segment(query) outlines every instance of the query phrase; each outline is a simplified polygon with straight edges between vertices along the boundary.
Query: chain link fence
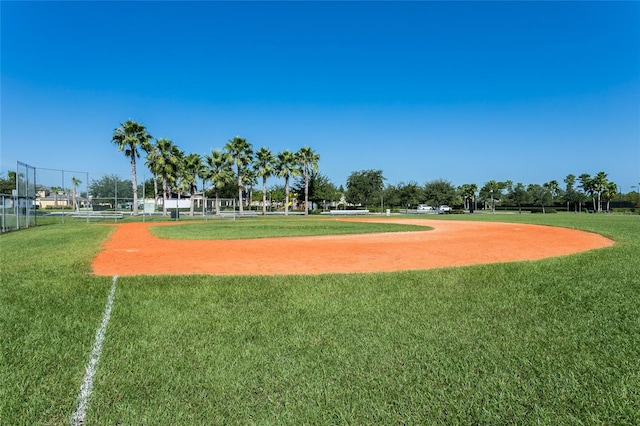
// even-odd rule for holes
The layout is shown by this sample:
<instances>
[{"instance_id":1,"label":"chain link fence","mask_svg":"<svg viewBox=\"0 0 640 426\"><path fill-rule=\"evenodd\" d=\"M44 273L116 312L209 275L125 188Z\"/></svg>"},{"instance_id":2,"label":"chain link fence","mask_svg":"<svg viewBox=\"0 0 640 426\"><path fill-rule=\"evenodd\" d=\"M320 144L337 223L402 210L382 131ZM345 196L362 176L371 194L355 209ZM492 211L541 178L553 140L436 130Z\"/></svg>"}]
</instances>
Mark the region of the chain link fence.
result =
<instances>
[{"instance_id":1,"label":"chain link fence","mask_svg":"<svg viewBox=\"0 0 640 426\"><path fill-rule=\"evenodd\" d=\"M31 227L36 225L36 168L27 164L21 162L17 162L15 176L15 188L11 194L0 194L1 207L0 220L0 228L2 232L6 232L23 228Z\"/></svg>"}]
</instances>

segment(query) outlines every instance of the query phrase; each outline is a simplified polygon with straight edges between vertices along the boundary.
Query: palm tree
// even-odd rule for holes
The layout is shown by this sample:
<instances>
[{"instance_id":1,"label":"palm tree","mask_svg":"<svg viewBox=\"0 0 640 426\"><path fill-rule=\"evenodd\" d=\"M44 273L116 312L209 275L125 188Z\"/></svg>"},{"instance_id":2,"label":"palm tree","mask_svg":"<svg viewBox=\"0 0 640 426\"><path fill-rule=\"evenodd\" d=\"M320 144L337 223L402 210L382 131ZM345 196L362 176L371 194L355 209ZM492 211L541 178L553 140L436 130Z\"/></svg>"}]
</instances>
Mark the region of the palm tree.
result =
<instances>
[{"instance_id":1,"label":"palm tree","mask_svg":"<svg viewBox=\"0 0 640 426\"><path fill-rule=\"evenodd\" d=\"M576 176L572 174L569 174L565 177L564 182L566 185L564 195L565 200L567 204L567 213L570 209L570 202L575 200L575 196L576 196L575 192L574 187L576 180ZM575 203L574 205L574 212L575 210Z\"/></svg>"},{"instance_id":2,"label":"palm tree","mask_svg":"<svg viewBox=\"0 0 640 426\"><path fill-rule=\"evenodd\" d=\"M319 154L315 153L311 148L305 146L296 153L296 157L301 168L304 177L305 187L305 215L308 215L309 187L309 183L310 171L318 171L318 163L320 159Z\"/></svg>"},{"instance_id":3,"label":"palm tree","mask_svg":"<svg viewBox=\"0 0 640 426\"><path fill-rule=\"evenodd\" d=\"M551 181L544 183L543 186L546 190L548 190L551 196L551 201L550 203L552 208L555 200L560 191L559 183L555 180L551 180Z\"/></svg>"},{"instance_id":4,"label":"palm tree","mask_svg":"<svg viewBox=\"0 0 640 426\"><path fill-rule=\"evenodd\" d=\"M78 210L78 207L76 199L77 197L77 187L82 181L74 176L71 177L71 178L73 189L72 196L73 200L73 204L76 210Z\"/></svg>"},{"instance_id":5,"label":"palm tree","mask_svg":"<svg viewBox=\"0 0 640 426\"><path fill-rule=\"evenodd\" d=\"M244 187L249 189L247 190L248 202L248 209L251 210L252 203L253 187L257 182L257 176L256 171L249 167L245 167L243 170L242 182Z\"/></svg>"},{"instance_id":6,"label":"palm tree","mask_svg":"<svg viewBox=\"0 0 640 426\"><path fill-rule=\"evenodd\" d=\"M133 215L138 216L137 186L136 165L136 158L140 158L140 149L147 152L151 149L150 141L152 137L143 125L130 119L125 122L121 123L121 127L115 129L112 139L112 142L116 144L119 151L124 151L126 156L130 158L132 179L133 201Z\"/></svg>"},{"instance_id":7,"label":"palm tree","mask_svg":"<svg viewBox=\"0 0 640 426\"><path fill-rule=\"evenodd\" d=\"M170 189L175 187L175 184L178 179L179 172L183 155L182 151L170 140L163 138L156 141L156 147L158 150L158 157L156 161L156 167L162 179L163 199L163 215L167 215L167 207L166 207Z\"/></svg>"},{"instance_id":8,"label":"palm tree","mask_svg":"<svg viewBox=\"0 0 640 426\"><path fill-rule=\"evenodd\" d=\"M263 195L262 214L266 216L266 204L267 184L267 180L275 171L275 157L269 149L264 147L256 152L256 159L254 162L254 168L258 177L262 177L262 191Z\"/></svg>"},{"instance_id":9,"label":"palm tree","mask_svg":"<svg viewBox=\"0 0 640 426\"><path fill-rule=\"evenodd\" d=\"M614 196L618 194L618 185L613 182L608 182L603 192L603 195L607 202L607 212L610 212L610 203Z\"/></svg>"},{"instance_id":10,"label":"palm tree","mask_svg":"<svg viewBox=\"0 0 640 426\"><path fill-rule=\"evenodd\" d=\"M184 158L183 169L182 169L185 186L190 194L190 216L194 216L194 196L197 189L197 178L202 175L204 166L200 155L196 153L192 153Z\"/></svg>"},{"instance_id":11,"label":"palm tree","mask_svg":"<svg viewBox=\"0 0 640 426\"><path fill-rule=\"evenodd\" d=\"M589 174L584 173L579 176L580 184L579 186L582 188L583 192L591 198L593 202L593 210L595 211L597 210L596 205L595 196L594 198L595 190L594 182Z\"/></svg>"},{"instance_id":12,"label":"palm tree","mask_svg":"<svg viewBox=\"0 0 640 426\"><path fill-rule=\"evenodd\" d=\"M154 212L157 208L158 194L158 174L160 174L160 171L158 167L159 164L160 152L156 143L155 145L152 145L147 155L147 160L145 164L149 169L153 175L154 189Z\"/></svg>"},{"instance_id":13,"label":"palm tree","mask_svg":"<svg viewBox=\"0 0 640 426\"><path fill-rule=\"evenodd\" d=\"M289 197L289 181L290 177L294 177L300 175L300 169L298 168L296 156L293 152L286 150L277 155L276 166L276 172L278 177L285 179L285 215L288 215Z\"/></svg>"},{"instance_id":14,"label":"palm tree","mask_svg":"<svg viewBox=\"0 0 640 426\"><path fill-rule=\"evenodd\" d=\"M232 157L237 170L237 175L236 173L238 189L239 211L241 213L243 212L242 195L243 184L242 179L243 175L242 170L251 163L251 157L253 153L251 144L239 136L236 136L232 139L230 139L224 148Z\"/></svg>"},{"instance_id":15,"label":"palm tree","mask_svg":"<svg viewBox=\"0 0 640 426\"><path fill-rule=\"evenodd\" d=\"M601 171L597 173L594 177L592 181L594 190L598 195L598 212L602 212L602 194L605 190L607 186L608 182L607 175L606 173Z\"/></svg>"},{"instance_id":16,"label":"palm tree","mask_svg":"<svg viewBox=\"0 0 640 426\"><path fill-rule=\"evenodd\" d=\"M474 209L475 198L478 188L475 183L473 184L464 184L459 187L459 190L465 201L465 207L469 209L472 213ZM468 202L468 207L467 205Z\"/></svg>"},{"instance_id":17,"label":"palm tree","mask_svg":"<svg viewBox=\"0 0 640 426\"><path fill-rule=\"evenodd\" d=\"M216 200L215 207L216 215L220 215L219 204L219 190L234 178L234 174L232 169L233 163L233 159L230 154L219 150L212 150L212 152L204 157L206 168L204 175L204 180L211 180L215 191Z\"/></svg>"},{"instance_id":18,"label":"palm tree","mask_svg":"<svg viewBox=\"0 0 640 426\"><path fill-rule=\"evenodd\" d=\"M480 191L486 199L486 195L489 195L491 200L491 209L492 213L495 213L495 197L499 197L498 200L500 200L502 196L502 191L505 186L505 182L498 182L494 180L490 180L490 181L486 183Z\"/></svg>"}]
</instances>

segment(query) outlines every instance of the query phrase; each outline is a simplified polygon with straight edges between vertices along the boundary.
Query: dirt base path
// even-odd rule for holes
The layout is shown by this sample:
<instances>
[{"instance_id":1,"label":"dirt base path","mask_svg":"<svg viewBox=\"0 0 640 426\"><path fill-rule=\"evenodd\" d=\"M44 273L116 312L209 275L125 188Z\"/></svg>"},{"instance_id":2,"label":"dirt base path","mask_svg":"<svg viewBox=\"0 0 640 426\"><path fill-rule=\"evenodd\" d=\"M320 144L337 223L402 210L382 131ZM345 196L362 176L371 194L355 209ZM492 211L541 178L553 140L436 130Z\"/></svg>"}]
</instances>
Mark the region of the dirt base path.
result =
<instances>
[{"instance_id":1,"label":"dirt base path","mask_svg":"<svg viewBox=\"0 0 640 426\"><path fill-rule=\"evenodd\" d=\"M173 223L135 223L119 225L93 263L94 274L101 275L215 274L220 275L275 274L303 274L381 272L404 270L419 270L442 267L538 259L569 254L614 245L613 241L599 235L571 229L522 224L401 219L393 220L381 219L386 222L431 226L433 230L412 232L238 240L172 240L156 238L147 230L151 226L165 226ZM376 219L359 219L369 221Z\"/></svg>"}]
</instances>

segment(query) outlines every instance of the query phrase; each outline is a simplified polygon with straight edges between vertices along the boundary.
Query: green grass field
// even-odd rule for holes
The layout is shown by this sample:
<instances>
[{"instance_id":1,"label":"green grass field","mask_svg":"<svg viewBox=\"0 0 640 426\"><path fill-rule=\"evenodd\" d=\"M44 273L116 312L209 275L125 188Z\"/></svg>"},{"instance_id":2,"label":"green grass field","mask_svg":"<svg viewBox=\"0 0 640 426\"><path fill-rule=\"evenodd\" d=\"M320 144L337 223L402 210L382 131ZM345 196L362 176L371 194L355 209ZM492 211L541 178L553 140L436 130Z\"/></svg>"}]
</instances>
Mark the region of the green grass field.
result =
<instances>
[{"instance_id":1,"label":"green grass field","mask_svg":"<svg viewBox=\"0 0 640 426\"><path fill-rule=\"evenodd\" d=\"M230 277L200 276L120 277L85 424L296 424L640 424L640 216L555 214L551 215L438 217L443 220L505 220L573 227L606 235L618 241L613 247L548 260L423 271L353 275ZM110 226L69 222L0 235L0 425L69 424L97 330L113 279L90 276L90 262L111 230ZM501 241L487 241L487 250Z\"/></svg>"}]
</instances>

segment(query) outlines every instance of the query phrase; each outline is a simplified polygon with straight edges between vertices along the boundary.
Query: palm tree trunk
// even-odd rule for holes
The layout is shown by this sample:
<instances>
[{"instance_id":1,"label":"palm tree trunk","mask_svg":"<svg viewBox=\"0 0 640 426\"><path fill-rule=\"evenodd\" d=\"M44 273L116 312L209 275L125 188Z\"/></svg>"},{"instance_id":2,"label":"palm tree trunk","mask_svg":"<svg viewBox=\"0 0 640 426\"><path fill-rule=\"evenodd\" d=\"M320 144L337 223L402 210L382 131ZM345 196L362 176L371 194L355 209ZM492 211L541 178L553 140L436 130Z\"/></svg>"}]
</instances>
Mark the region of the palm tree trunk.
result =
<instances>
[{"instance_id":1,"label":"palm tree trunk","mask_svg":"<svg viewBox=\"0 0 640 426\"><path fill-rule=\"evenodd\" d=\"M155 172L154 174L154 213L157 209L158 193L157 177L157 175Z\"/></svg>"},{"instance_id":2,"label":"palm tree trunk","mask_svg":"<svg viewBox=\"0 0 640 426\"><path fill-rule=\"evenodd\" d=\"M243 212L242 197L242 183L241 170L239 166L238 166L237 170L238 174L238 190L239 198L238 196L239 204L239 212L241 213Z\"/></svg>"},{"instance_id":3,"label":"palm tree trunk","mask_svg":"<svg viewBox=\"0 0 640 426\"><path fill-rule=\"evenodd\" d=\"M131 168L132 178L133 200L133 216L138 216L138 205L137 186L136 165L135 158L135 154L132 153L131 158Z\"/></svg>"},{"instance_id":4,"label":"palm tree trunk","mask_svg":"<svg viewBox=\"0 0 640 426\"><path fill-rule=\"evenodd\" d=\"M194 215L194 197L196 188L192 185L190 189L190 216L193 217Z\"/></svg>"},{"instance_id":5,"label":"palm tree trunk","mask_svg":"<svg viewBox=\"0 0 640 426\"><path fill-rule=\"evenodd\" d=\"M288 216L289 195L289 181L288 177L289 176L285 177L285 216Z\"/></svg>"},{"instance_id":6,"label":"palm tree trunk","mask_svg":"<svg viewBox=\"0 0 640 426\"><path fill-rule=\"evenodd\" d=\"M162 175L163 183L163 216L167 216L167 204L166 206L167 200L168 184L167 180L166 173L163 172L163 177Z\"/></svg>"},{"instance_id":7,"label":"palm tree trunk","mask_svg":"<svg viewBox=\"0 0 640 426\"><path fill-rule=\"evenodd\" d=\"M265 176L263 176L263 195L262 214L263 216L266 215L266 191L267 193L266 180L267 180Z\"/></svg>"},{"instance_id":8,"label":"palm tree trunk","mask_svg":"<svg viewBox=\"0 0 640 426\"><path fill-rule=\"evenodd\" d=\"M308 215L308 210L309 212L308 205L308 197L309 177L308 166L309 165L305 164L305 215Z\"/></svg>"}]
</instances>

